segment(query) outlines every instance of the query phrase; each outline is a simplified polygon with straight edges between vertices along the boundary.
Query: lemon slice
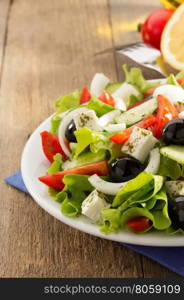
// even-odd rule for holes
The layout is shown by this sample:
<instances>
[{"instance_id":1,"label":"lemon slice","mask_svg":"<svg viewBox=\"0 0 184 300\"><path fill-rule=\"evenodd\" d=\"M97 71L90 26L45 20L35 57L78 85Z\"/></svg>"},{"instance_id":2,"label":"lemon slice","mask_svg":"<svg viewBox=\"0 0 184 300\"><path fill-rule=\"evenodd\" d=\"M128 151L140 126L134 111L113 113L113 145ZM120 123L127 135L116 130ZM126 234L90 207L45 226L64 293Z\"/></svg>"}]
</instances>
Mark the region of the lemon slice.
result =
<instances>
[{"instance_id":1,"label":"lemon slice","mask_svg":"<svg viewBox=\"0 0 184 300\"><path fill-rule=\"evenodd\" d=\"M180 70L184 69L184 4L182 4L174 13L169 20L165 27L162 35L161 44L161 51L163 55L164 59L164 61L174 68L178 70Z\"/></svg>"}]
</instances>

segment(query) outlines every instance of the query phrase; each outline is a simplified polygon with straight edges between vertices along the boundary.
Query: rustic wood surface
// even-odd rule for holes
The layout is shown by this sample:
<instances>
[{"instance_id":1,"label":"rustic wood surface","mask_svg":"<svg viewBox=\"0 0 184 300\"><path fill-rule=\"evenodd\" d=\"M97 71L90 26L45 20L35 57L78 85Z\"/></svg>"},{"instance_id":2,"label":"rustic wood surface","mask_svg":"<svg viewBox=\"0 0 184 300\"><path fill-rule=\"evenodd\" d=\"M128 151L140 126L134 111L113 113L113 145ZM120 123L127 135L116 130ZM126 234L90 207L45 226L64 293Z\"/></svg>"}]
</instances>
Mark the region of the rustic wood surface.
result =
<instances>
[{"instance_id":1,"label":"rustic wood surface","mask_svg":"<svg viewBox=\"0 0 184 300\"><path fill-rule=\"evenodd\" d=\"M0 95L0 149L1 157L0 216L0 277L144 277L176 277L177 275L146 258L116 243L100 239L78 231L63 224L46 213L27 195L14 189L3 182L3 178L19 169L22 149L28 137L38 124L54 111L53 102L58 96L67 93L76 88L81 88L89 82L95 72L103 72L113 80L117 79L115 58L112 51L101 55L95 54L109 48L139 39L135 23L144 18L151 10L155 9L160 5L155 1L141 0L137 1L115 0L37 0L0 0Z\"/></svg>"}]
</instances>

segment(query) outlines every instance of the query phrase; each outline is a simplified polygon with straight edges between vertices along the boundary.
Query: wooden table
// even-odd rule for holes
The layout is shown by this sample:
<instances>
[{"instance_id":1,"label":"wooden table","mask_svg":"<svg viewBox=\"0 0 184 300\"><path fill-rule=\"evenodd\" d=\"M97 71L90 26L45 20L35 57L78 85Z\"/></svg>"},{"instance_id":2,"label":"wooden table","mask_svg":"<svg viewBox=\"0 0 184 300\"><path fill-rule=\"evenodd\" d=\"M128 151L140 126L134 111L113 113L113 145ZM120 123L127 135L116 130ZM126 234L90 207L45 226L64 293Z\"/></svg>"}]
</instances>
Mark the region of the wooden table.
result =
<instances>
[{"instance_id":1,"label":"wooden table","mask_svg":"<svg viewBox=\"0 0 184 300\"><path fill-rule=\"evenodd\" d=\"M14 189L3 182L4 177L20 169L21 152L28 137L39 124L54 111L53 103L56 98L77 88L81 88L89 83L94 73L103 72L113 80L117 79L115 58L112 51L99 55L94 55L105 49L141 39L136 30L137 24L150 12L160 7L158 1L138 0L40 0L0 0L0 91L1 95L0 106L0 143L1 165L0 210L0 277L135 277L172 277L176 275L152 261L121 246L117 243L100 239L78 231L63 224L46 213L27 195Z\"/></svg>"}]
</instances>

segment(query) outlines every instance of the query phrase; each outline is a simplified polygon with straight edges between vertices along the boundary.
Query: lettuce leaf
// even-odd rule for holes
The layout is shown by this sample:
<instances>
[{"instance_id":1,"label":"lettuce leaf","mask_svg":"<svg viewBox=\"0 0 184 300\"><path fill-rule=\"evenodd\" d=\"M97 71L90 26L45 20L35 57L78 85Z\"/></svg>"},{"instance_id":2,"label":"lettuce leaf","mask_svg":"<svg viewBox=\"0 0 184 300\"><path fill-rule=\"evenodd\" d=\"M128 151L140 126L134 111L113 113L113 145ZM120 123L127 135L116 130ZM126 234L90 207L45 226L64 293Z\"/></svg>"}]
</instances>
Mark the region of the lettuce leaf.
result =
<instances>
[{"instance_id":1,"label":"lettuce leaf","mask_svg":"<svg viewBox=\"0 0 184 300\"><path fill-rule=\"evenodd\" d=\"M101 224L100 231L107 235L108 234L115 232L117 232L119 228L120 229L122 225L122 220L121 213L118 209L114 209L111 208L107 209L103 209L101 213L102 220L99 223L100 226Z\"/></svg>"},{"instance_id":2,"label":"lettuce leaf","mask_svg":"<svg viewBox=\"0 0 184 300\"><path fill-rule=\"evenodd\" d=\"M128 209L123 213L122 218L122 227L128 231L132 230L127 226L127 222L132 219L139 217L144 216L148 218L152 221L152 227L157 230L164 230L170 227L171 223L171 221L168 214L168 202L166 193L164 189L163 189L155 196L157 200L162 200L163 204L161 209L157 209L153 208L152 210L149 210L145 208L137 207L133 207ZM147 231L151 229L151 227L146 230Z\"/></svg>"},{"instance_id":3,"label":"lettuce leaf","mask_svg":"<svg viewBox=\"0 0 184 300\"><path fill-rule=\"evenodd\" d=\"M167 84L171 85L180 86L178 82L177 81L176 76L175 78L174 74L170 74L167 78L166 83Z\"/></svg>"},{"instance_id":4,"label":"lettuce leaf","mask_svg":"<svg viewBox=\"0 0 184 300\"><path fill-rule=\"evenodd\" d=\"M55 107L58 109L57 112L57 113L61 113L70 109L74 109L78 107L80 104L80 92L81 91L77 90L70 94L68 94L66 95L57 99L55 103Z\"/></svg>"},{"instance_id":5,"label":"lettuce leaf","mask_svg":"<svg viewBox=\"0 0 184 300\"><path fill-rule=\"evenodd\" d=\"M134 85L141 93L143 93L150 88L154 87L159 85L160 82L150 82L146 80L143 76L141 69L137 68L131 68L129 72L125 63L122 67L125 74L125 78L127 83Z\"/></svg>"},{"instance_id":6,"label":"lettuce leaf","mask_svg":"<svg viewBox=\"0 0 184 300\"><path fill-rule=\"evenodd\" d=\"M142 197L150 190L153 189L153 175L148 173L142 172L134 179L128 182L118 193L115 197L113 202L112 205L114 207L120 206L123 202L128 200L130 197L132 200L132 197L136 199L137 196ZM138 195L137 193L135 196L135 193L139 192L140 190L140 194Z\"/></svg>"},{"instance_id":7,"label":"lettuce leaf","mask_svg":"<svg viewBox=\"0 0 184 300\"><path fill-rule=\"evenodd\" d=\"M106 132L96 132L91 130L87 128L81 128L75 132L77 143L72 154L73 159L79 159L79 156L85 153L91 153L98 155L96 156L102 155L102 151L104 151L104 157L106 152L106 158L111 161L112 160L118 157L122 157L123 155L122 151L121 150L121 146L111 142L109 138L112 134L113 133L110 134ZM88 158L92 157L90 158L96 159L95 155L89 154ZM87 158L87 154L86 154L86 158Z\"/></svg>"},{"instance_id":8,"label":"lettuce leaf","mask_svg":"<svg viewBox=\"0 0 184 300\"><path fill-rule=\"evenodd\" d=\"M106 104L99 100L98 98L94 97L88 102L88 103L86 107L95 111L97 116L99 117L115 109L113 106Z\"/></svg>"},{"instance_id":9,"label":"lettuce leaf","mask_svg":"<svg viewBox=\"0 0 184 300\"><path fill-rule=\"evenodd\" d=\"M91 185L88 180L89 176L84 175L72 174L68 174L70 175L65 175L63 181L65 185L64 189L56 195L56 201L60 203L61 203L61 210L63 214L64 215L70 217L74 217L78 216L81 212L81 207L82 203L90 192L94 189Z\"/></svg>"},{"instance_id":10,"label":"lettuce leaf","mask_svg":"<svg viewBox=\"0 0 184 300\"><path fill-rule=\"evenodd\" d=\"M48 174L52 174L56 173L60 171L62 171L62 166L63 162L62 159L62 155L58 153L53 157L54 159L54 160L50 167L48 168L47 173Z\"/></svg>"},{"instance_id":11,"label":"lettuce leaf","mask_svg":"<svg viewBox=\"0 0 184 300\"><path fill-rule=\"evenodd\" d=\"M58 114L55 114L51 119L51 125L50 132L57 135L59 126L62 119Z\"/></svg>"},{"instance_id":12,"label":"lettuce leaf","mask_svg":"<svg viewBox=\"0 0 184 300\"><path fill-rule=\"evenodd\" d=\"M138 190L128 197L119 207L120 211L124 211L132 206L139 205L145 208L146 206L146 202L151 199L154 198L154 203L152 203L152 207L154 207L158 199L157 197L157 193L159 192L163 185L163 177L159 176L153 176L153 179L147 184L143 186ZM149 202L148 208L151 204Z\"/></svg>"},{"instance_id":13,"label":"lettuce leaf","mask_svg":"<svg viewBox=\"0 0 184 300\"><path fill-rule=\"evenodd\" d=\"M183 176L183 170L184 168L180 164L173 160L168 158L161 155L160 164L158 172L159 175L163 176L168 177L174 180L178 179L178 178Z\"/></svg>"}]
</instances>

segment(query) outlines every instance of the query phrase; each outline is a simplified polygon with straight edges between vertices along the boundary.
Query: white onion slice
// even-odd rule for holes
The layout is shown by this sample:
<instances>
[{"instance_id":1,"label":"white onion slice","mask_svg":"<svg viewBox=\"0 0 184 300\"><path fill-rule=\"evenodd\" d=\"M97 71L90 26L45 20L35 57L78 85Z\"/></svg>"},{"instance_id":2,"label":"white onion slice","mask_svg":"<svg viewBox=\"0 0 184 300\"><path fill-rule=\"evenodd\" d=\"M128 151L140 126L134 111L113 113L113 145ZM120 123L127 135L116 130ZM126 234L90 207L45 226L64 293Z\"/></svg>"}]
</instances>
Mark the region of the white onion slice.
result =
<instances>
[{"instance_id":1,"label":"white onion slice","mask_svg":"<svg viewBox=\"0 0 184 300\"><path fill-rule=\"evenodd\" d=\"M126 105L123 99L119 97L115 96L113 98L115 102L115 108L119 109L123 111L126 111L127 109Z\"/></svg>"},{"instance_id":2,"label":"white onion slice","mask_svg":"<svg viewBox=\"0 0 184 300\"><path fill-rule=\"evenodd\" d=\"M180 88L182 87L167 84L166 85L162 85L156 88L153 94L153 95L155 98L159 95L160 95L164 96L174 104L177 104L177 102L184 102L184 89Z\"/></svg>"},{"instance_id":3,"label":"white onion slice","mask_svg":"<svg viewBox=\"0 0 184 300\"><path fill-rule=\"evenodd\" d=\"M110 112L105 114L98 119L98 122L101 127L103 127L107 125L109 123L113 122L116 117L120 116L121 112L118 110L114 110Z\"/></svg>"},{"instance_id":4,"label":"white onion slice","mask_svg":"<svg viewBox=\"0 0 184 300\"><path fill-rule=\"evenodd\" d=\"M144 170L146 172L154 174L157 174L159 168L160 162L160 157L159 148L154 148L154 149L150 151L150 155L149 162L147 166Z\"/></svg>"},{"instance_id":5,"label":"white onion slice","mask_svg":"<svg viewBox=\"0 0 184 300\"><path fill-rule=\"evenodd\" d=\"M113 98L119 98L123 99L123 100L125 103L127 107L129 103L129 98L131 95L135 95L136 97L140 97L141 94L139 92L134 86L125 82L126 83L124 83L112 94Z\"/></svg>"},{"instance_id":6,"label":"white onion slice","mask_svg":"<svg viewBox=\"0 0 184 300\"><path fill-rule=\"evenodd\" d=\"M98 175L95 174L91 176L88 179L92 186L95 187L96 191L97 189L98 191L108 195L116 195L120 189L126 185L128 181L127 182L117 183L108 182L100 178Z\"/></svg>"},{"instance_id":7,"label":"white onion slice","mask_svg":"<svg viewBox=\"0 0 184 300\"><path fill-rule=\"evenodd\" d=\"M65 137L65 132L68 125L73 119L76 114L83 112L91 111L91 110L85 107L80 107L76 109L67 114L63 119L60 124L58 132L58 136L60 144L63 150L68 157L70 156L70 152L68 148L65 143L66 138Z\"/></svg>"},{"instance_id":8,"label":"white onion slice","mask_svg":"<svg viewBox=\"0 0 184 300\"><path fill-rule=\"evenodd\" d=\"M184 111L183 111L181 112L180 112L178 116L180 117L178 118L184 119Z\"/></svg>"},{"instance_id":9,"label":"white onion slice","mask_svg":"<svg viewBox=\"0 0 184 300\"><path fill-rule=\"evenodd\" d=\"M106 86L110 81L109 78L104 75L105 74L100 73L96 73L93 78L90 86L90 91L92 95L97 97L102 93L103 93L104 90Z\"/></svg>"}]
</instances>

